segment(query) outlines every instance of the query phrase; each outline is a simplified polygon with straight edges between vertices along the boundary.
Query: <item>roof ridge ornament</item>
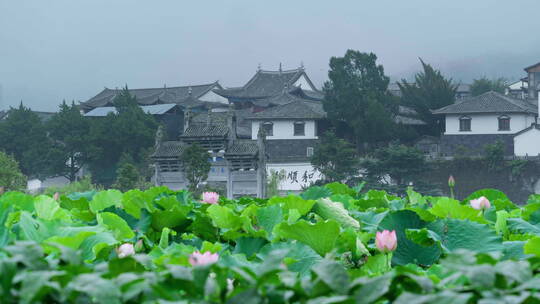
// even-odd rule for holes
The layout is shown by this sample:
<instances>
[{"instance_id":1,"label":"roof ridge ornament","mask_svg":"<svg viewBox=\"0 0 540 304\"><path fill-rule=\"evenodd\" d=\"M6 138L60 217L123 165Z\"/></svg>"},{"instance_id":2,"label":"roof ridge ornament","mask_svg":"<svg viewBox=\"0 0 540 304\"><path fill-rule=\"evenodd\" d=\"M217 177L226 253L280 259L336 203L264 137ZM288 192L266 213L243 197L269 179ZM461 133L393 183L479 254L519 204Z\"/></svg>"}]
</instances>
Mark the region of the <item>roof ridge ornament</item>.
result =
<instances>
[{"instance_id":1,"label":"roof ridge ornament","mask_svg":"<svg viewBox=\"0 0 540 304\"><path fill-rule=\"evenodd\" d=\"M192 88L190 85L188 88L188 95L191 96L192 96Z\"/></svg>"},{"instance_id":2,"label":"roof ridge ornament","mask_svg":"<svg viewBox=\"0 0 540 304\"><path fill-rule=\"evenodd\" d=\"M257 72L260 72L261 70L261 63L258 63Z\"/></svg>"},{"instance_id":3,"label":"roof ridge ornament","mask_svg":"<svg viewBox=\"0 0 540 304\"><path fill-rule=\"evenodd\" d=\"M282 71L282 64L280 61L279 66L279 72L281 75Z\"/></svg>"},{"instance_id":4,"label":"roof ridge ornament","mask_svg":"<svg viewBox=\"0 0 540 304\"><path fill-rule=\"evenodd\" d=\"M302 60L300 63L300 70L302 70L303 72L304 68L304 64Z\"/></svg>"}]
</instances>

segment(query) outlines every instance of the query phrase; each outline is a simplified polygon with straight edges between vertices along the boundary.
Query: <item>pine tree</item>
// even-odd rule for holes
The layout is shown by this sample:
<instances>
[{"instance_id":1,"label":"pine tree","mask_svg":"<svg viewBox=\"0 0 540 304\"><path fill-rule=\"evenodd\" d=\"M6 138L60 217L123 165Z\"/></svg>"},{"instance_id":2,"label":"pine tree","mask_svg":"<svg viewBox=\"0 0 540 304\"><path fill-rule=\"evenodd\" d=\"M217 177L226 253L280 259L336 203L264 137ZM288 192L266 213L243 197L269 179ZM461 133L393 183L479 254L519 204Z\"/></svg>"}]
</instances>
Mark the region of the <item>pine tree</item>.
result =
<instances>
[{"instance_id":1,"label":"pine tree","mask_svg":"<svg viewBox=\"0 0 540 304\"><path fill-rule=\"evenodd\" d=\"M94 150L89 141L89 137L90 125L88 119L81 114L79 108L73 103L68 106L65 101L60 106L60 111L53 116L47 124L47 128L49 132L49 136L52 140L53 144L50 155L50 171L53 176L64 176L72 182L75 181L78 172L89 160Z\"/></svg>"},{"instance_id":2,"label":"pine tree","mask_svg":"<svg viewBox=\"0 0 540 304\"><path fill-rule=\"evenodd\" d=\"M92 154L93 156L90 162L90 166L94 179L101 184L111 184L116 178L116 170L122 154L128 154L133 160L133 165L138 166L144 164L149 150L154 144L155 135L158 124L151 114L146 113L138 106L136 98L130 94L126 86L121 92L113 101L118 113L110 113L105 117L96 118L91 120L90 137L90 141L95 150Z\"/></svg>"},{"instance_id":3,"label":"pine tree","mask_svg":"<svg viewBox=\"0 0 540 304\"><path fill-rule=\"evenodd\" d=\"M344 123L353 131L352 141L359 147L365 143L371 143L388 140L392 136L393 122L390 115L397 109L387 91L389 79L384 73L383 66L376 63L377 58L375 54L348 50L344 57L331 57L330 62L330 70L328 74L329 80L325 83L323 88L325 95L324 108L328 115L329 120L333 122L334 126L339 127Z\"/></svg>"},{"instance_id":4,"label":"pine tree","mask_svg":"<svg viewBox=\"0 0 540 304\"><path fill-rule=\"evenodd\" d=\"M405 80L397 83L402 93L402 103L414 109L419 115L420 119L428 124L423 128L423 133L431 135L439 135L443 129L443 124L440 119L431 113L432 110L441 108L454 102L457 89L457 85L452 82L452 79L446 79L439 70L434 69L431 65L425 63L420 59L424 71L416 74L414 83L409 83Z\"/></svg>"}]
</instances>

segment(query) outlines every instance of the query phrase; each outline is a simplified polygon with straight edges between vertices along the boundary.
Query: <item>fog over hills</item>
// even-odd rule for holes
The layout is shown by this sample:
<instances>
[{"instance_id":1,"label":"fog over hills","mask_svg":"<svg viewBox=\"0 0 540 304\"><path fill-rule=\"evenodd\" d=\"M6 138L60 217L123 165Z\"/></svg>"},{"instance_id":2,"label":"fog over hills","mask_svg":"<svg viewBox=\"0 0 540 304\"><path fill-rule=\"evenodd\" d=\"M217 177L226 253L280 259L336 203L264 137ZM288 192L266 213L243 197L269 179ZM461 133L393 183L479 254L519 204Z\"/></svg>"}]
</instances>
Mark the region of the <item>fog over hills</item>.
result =
<instances>
[{"instance_id":1,"label":"fog over hills","mask_svg":"<svg viewBox=\"0 0 540 304\"><path fill-rule=\"evenodd\" d=\"M348 48L376 53L387 74L394 79L409 78L420 68L419 57L439 68L447 75L465 83L482 76L495 77L503 76L513 80L523 76L522 68L540 60L540 38L525 33L527 29L537 28L536 18L524 18L524 12L540 10L540 1L524 0L518 4L506 5L489 0L458 0L445 2L420 0L398 1L391 0L323 2L302 0L293 2L281 0L266 2L242 0L219 2L205 0L193 2L166 0L154 2L138 0L96 0L83 2L66 0L41 1L37 0L12 1L0 0L0 83L3 88L3 108L16 105L21 101L38 110L55 110L62 99L85 101L106 87L113 88L127 84L131 87L156 87L205 83L218 80L225 86L240 86L250 78L260 63L263 69L277 69L281 61L284 68L297 68L302 62L315 83L320 86L326 79L329 57L343 55Z\"/></svg>"}]
</instances>

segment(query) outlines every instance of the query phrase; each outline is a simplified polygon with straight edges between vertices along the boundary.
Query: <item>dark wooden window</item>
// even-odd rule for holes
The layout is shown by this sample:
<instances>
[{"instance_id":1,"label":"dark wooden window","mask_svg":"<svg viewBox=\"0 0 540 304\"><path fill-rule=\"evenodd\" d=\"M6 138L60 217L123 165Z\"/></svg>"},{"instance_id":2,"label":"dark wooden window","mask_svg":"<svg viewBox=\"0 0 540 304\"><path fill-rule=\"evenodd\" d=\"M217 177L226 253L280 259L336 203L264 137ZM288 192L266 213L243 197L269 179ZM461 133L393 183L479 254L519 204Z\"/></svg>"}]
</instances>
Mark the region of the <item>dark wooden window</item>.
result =
<instances>
[{"instance_id":1,"label":"dark wooden window","mask_svg":"<svg viewBox=\"0 0 540 304\"><path fill-rule=\"evenodd\" d=\"M510 117L505 115L498 117L498 125L499 131L509 131L510 129Z\"/></svg>"},{"instance_id":2,"label":"dark wooden window","mask_svg":"<svg viewBox=\"0 0 540 304\"><path fill-rule=\"evenodd\" d=\"M266 136L273 136L273 123L271 122L267 122L263 123L263 128L265 132Z\"/></svg>"},{"instance_id":3,"label":"dark wooden window","mask_svg":"<svg viewBox=\"0 0 540 304\"><path fill-rule=\"evenodd\" d=\"M305 134L305 123L303 122L294 122L294 136L304 136Z\"/></svg>"},{"instance_id":4,"label":"dark wooden window","mask_svg":"<svg viewBox=\"0 0 540 304\"><path fill-rule=\"evenodd\" d=\"M459 131L463 131L461 132L467 131L471 131L471 118L466 116L464 116L459 119Z\"/></svg>"}]
</instances>

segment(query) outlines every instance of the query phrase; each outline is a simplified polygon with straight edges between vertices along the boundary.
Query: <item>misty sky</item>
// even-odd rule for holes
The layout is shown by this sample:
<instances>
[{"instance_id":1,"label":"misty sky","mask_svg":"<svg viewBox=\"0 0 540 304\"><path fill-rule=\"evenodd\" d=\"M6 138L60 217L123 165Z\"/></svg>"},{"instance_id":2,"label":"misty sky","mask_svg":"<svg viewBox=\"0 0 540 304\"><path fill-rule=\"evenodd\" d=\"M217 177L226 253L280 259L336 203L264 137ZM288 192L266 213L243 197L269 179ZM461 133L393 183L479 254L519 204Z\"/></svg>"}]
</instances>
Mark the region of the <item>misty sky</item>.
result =
<instances>
[{"instance_id":1,"label":"misty sky","mask_svg":"<svg viewBox=\"0 0 540 304\"><path fill-rule=\"evenodd\" d=\"M419 67L418 56L438 67L447 75L464 82L481 76L517 78L524 76L523 67L540 61L540 37L538 33L540 1L464 0L440 1L427 0L327 1L183 1L89 0L85 1L63 0L0 0L0 82L2 94L0 109L16 105L21 101L36 110L54 111L62 100L85 101L106 87L120 87L127 83L130 88L187 85L218 81L225 86L239 86L246 82L261 64L263 69L277 69L281 61L284 68L297 68L302 61L310 76L319 87L326 79L329 57L343 55L347 48L376 53L387 74L395 79L410 77Z\"/></svg>"}]
</instances>

